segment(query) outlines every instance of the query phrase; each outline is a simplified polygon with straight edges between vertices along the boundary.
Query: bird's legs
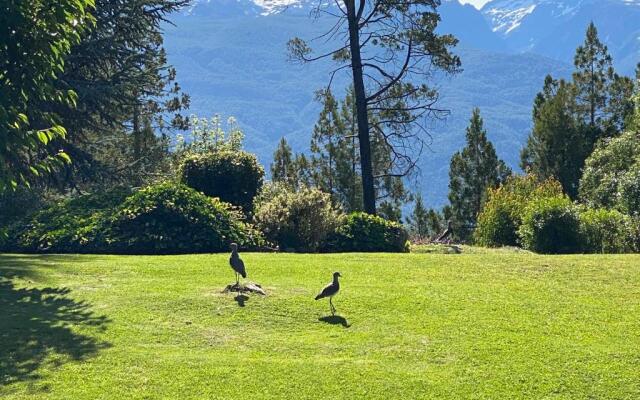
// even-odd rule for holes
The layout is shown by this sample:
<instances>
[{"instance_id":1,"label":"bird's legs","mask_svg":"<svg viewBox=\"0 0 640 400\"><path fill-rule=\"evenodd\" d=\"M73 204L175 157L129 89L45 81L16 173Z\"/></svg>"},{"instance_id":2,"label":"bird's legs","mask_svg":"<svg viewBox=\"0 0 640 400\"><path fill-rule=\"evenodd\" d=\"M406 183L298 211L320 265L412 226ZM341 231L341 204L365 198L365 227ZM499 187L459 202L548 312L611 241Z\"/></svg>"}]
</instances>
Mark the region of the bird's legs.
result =
<instances>
[{"instance_id":1,"label":"bird's legs","mask_svg":"<svg viewBox=\"0 0 640 400\"><path fill-rule=\"evenodd\" d=\"M236 286L239 286L239 277L237 272L235 273L236 277Z\"/></svg>"},{"instance_id":2,"label":"bird's legs","mask_svg":"<svg viewBox=\"0 0 640 400\"><path fill-rule=\"evenodd\" d=\"M330 308L331 310L332 315L335 315L335 312L336 310L333 304L332 303L332 297L329 297Z\"/></svg>"}]
</instances>

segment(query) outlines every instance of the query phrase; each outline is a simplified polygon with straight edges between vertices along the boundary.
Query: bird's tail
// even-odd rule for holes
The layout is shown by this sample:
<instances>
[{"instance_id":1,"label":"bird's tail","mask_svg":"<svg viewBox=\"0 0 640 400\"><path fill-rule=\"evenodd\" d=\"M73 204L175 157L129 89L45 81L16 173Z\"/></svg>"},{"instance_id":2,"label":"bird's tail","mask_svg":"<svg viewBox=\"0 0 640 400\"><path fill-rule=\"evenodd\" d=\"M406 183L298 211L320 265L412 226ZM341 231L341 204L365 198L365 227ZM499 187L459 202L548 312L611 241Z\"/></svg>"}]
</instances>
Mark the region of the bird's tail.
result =
<instances>
[{"instance_id":1,"label":"bird's tail","mask_svg":"<svg viewBox=\"0 0 640 400\"><path fill-rule=\"evenodd\" d=\"M323 298L322 294L318 294L315 298L315 300L318 300Z\"/></svg>"},{"instance_id":2,"label":"bird's tail","mask_svg":"<svg viewBox=\"0 0 640 400\"><path fill-rule=\"evenodd\" d=\"M242 278L246 279L247 275L246 272L243 271L241 274Z\"/></svg>"}]
</instances>

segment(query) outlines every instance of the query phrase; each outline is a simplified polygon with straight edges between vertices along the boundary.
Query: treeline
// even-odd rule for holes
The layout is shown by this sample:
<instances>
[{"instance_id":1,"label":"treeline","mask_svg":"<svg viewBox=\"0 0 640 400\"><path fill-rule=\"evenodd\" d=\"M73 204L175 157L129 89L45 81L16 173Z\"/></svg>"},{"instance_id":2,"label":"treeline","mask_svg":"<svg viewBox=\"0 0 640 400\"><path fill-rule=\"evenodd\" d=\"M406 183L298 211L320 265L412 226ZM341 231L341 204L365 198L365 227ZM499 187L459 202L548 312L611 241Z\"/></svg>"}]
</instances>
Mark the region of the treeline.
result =
<instances>
[{"instance_id":1,"label":"treeline","mask_svg":"<svg viewBox=\"0 0 640 400\"><path fill-rule=\"evenodd\" d=\"M454 240L473 242L488 246L517 245L539 252L617 252L640 251L640 97L640 64L634 79L616 74L606 46L599 40L595 24L589 24L583 44L577 48L574 60L575 70L570 81L547 76L542 90L535 98L533 109L533 128L521 155L521 166L526 176L514 176L496 156L494 148L487 139L478 110L474 111L467 133L467 146L461 151L451 159L449 194L450 205L445 210L446 218L451 220ZM421 216L423 226L428 223L422 206L418 204L413 214Z\"/></svg>"}]
</instances>

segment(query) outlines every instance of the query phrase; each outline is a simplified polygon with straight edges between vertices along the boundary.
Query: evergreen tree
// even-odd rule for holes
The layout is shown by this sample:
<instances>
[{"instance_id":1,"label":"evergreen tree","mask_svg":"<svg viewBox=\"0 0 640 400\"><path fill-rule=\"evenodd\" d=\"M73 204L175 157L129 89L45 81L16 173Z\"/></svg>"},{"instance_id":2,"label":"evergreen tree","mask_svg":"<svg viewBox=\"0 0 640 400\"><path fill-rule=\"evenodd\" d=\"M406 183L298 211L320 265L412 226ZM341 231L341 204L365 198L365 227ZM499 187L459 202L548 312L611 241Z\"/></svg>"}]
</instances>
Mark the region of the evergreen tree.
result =
<instances>
[{"instance_id":1,"label":"evergreen tree","mask_svg":"<svg viewBox=\"0 0 640 400\"><path fill-rule=\"evenodd\" d=\"M425 240L434 238L442 232L444 224L444 218L442 214L432 208L427 209L425 206L421 195L417 194L415 198L415 202L413 211L406 220L411 234L417 240Z\"/></svg>"},{"instance_id":2,"label":"evergreen tree","mask_svg":"<svg viewBox=\"0 0 640 400\"><path fill-rule=\"evenodd\" d=\"M314 127L310 147L312 155L311 162L313 169L313 178L316 186L327 193L331 194L334 202L341 203L345 200L341 198L338 181L338 175L339 173L337 165L340 159L344 159L345 155L342 145L345 139L345 129L340 115L338 111L338 104L331 91L319 92L317 98L323 103L323 108L320 113L318 121Z\"/></svg>"},{"instance_id":3,"label":"evergreen tree","mask_svg":"<svg viewBox=\"0 0 640 400\"><path fill-rule=\"evenodd\" d=\"M548 75L542 92L538 94L534 103L533 116L534 127L521 154L521 165L524 170L531 172L542 179L555 178L560 182L564 190L570 197L575 198L578 192L578 186L584 161L592 150L596 135L591 127L574 117L577 106L575 102L575 87L561 80L557 82Z\"/></svg>"},{"instance_id":4,"label":"evergreen tree","mask_svg":"<svg viewBox=\"0 0 640 400\"><path fill-rule=\"evenodd\" d=\"M575 200L578 193L579 183L586 158L590 155L599 139L616 136L632 122L634 82L630 78L617 75L612 66L612 60L605 45L599 40L596 27L593 23L588 26L584 43L577 48L574 60L575 69L572 82L559 81L547 76L541 93L535 97L533 113L533 129L521 154L521 166L543 179L554 178L560 182L565 193Z\"/></svg>"},{"instance_id":5,"label":"evergreen tree","mask_svg":"<svg viewBox=\"0 0 640 400\"><path fill-rule=\"evenodd\" d=\"M450 169L449 200L451 205L452 221L454 229L454 235L459 239L465 241L469 239L484 201L487 188L495 187L512 173L504 162L498 159L494 147L488 139L483 124L479 109L475 108L473 112L469 125L466 130L466 145L461 151L454 154L451 160Z\"/></svg>"},{"instance_id":6,"label":"evergreen tree","mask_svg":"<svg viewBox=\"0 0 640 400\"><path fill-rule=\"evenodd\" d=\"M424 131L424 121L432 116L443 115L443 110L433 107L438 99L437 89L427 86L435 71L453 74L459 71L460 59L449 51L458 42L452 35L439 35L436 28L441 18L437 12L440 0L343 0L336 2L342 11L337 13L325 8L335 5L331 2L318 2L316 15L327 15L336 20L323 36L327 39L324 44L335 42L333 50L316 55L304 40L296 37L289 42L290 55L296 60L307 62L330 58L338 64L332 75L341 70L351 69L358 128L360 167L364 211L370 214L376 214L375 176L372 153L372 117L389 112L402 118L379 118L389 127L387 144L393 147L393 153L403 157L394 157L388 170L397 169L395 175L406 175L414 168L424 142L420 136ZM403 166L394 165L399 160Z\"/></svg>"},{"instance_id":7,"label":"evergreen tree","mask_svg":"<svg viewBox=\"0 0 640 400\"><path fill-rule=\"evenodd\" d=\"M284 137L282 137L274 154L274 160L271 166L272 181L282 183L292 188L297 187L296 170L295 161L292 154L291 148Z\"/></svg>"},{"instance_id":8,"label":"evergreen tree","mask_svg":"<svg viewBox=\"0 0 640 400\"><path fill-rule=\"evenodd\" d=\"M356 114L356 109L353 91L353 86L348 88L345 98L341 103L340 108L340 118L345 129L346 137L342 144L344 149L343 158L338 162L339 176L339 184L344 200L344 208L348 211L361 211L363 208L363 203L358 140L358 128Z\"/></svg>"},{"instance_id":9,"label":"evergreen tree","mask_svg":"<svg viewBox=\"0 0 640 400\"><path fill-rule=\"evenodd\" d=\"M340 204L347 212L363 210L361 176L359 166L358 128L352 87L347 92L345 99L339 104L330 92L321 92L318 98L322 101L323 107L313 131L311 143L311 175L314 185L331 194L334 202ZM381 131L377 128L372 130L371 154L374 176L374 187L380 215L389 220L400 221L402 204L406 201L407 195L401 177L390 173L393 167L392 150ZM375 123L376 119L372 117L371 122Z\"/></svg>"},{"instance_id":10,"label":"evergreen tree","mask_svg":"<svg viewBox=\"0 0 640 400\"><path fill-rule=\"evenodd\" d=\"M307 158L304 154L297 154L294 161L295 174L298 187L310 187L313 185L312 170L311 165Z\"/></svg>"},{"instance_id":11,"label":"evergreen tree","mask_svg":"<svg viewBox=\"0 0 640 400\"><path fill-rule=\"evenodd\" d=\"M573 74L573 83L576 88L576 108L577 116L587 128L587 134L595 134L597 139L601 137L611 137L620 133L624 128L624 123L628 116L634 112L630 99L633 92L633 81L626 77L621 77L615 73L612 60L607 47L600 40L595 26L592 21L587 29L584 43L577 48L574 58L575 70Z\"/></svg>"},{"instance_id":12,"label":"evergreen tree","mask_svg":"<svg viewBox=\"0 0 640 400\"><path fill-rule=\"evenodd\" d=\"M68 131L66 139L57 141L52 145L66 149L74 162L64 174L63 184L101 184L126 181L133 186L144 182L153 166L149 162L157 155L158 145L170 130L187 128L187 120L179 113L189 105L189 97L183 93L176 81L176 70L169 65L163 45L162 26L170 15L186 4L188 0L95 0L95 27L76 44L65 59L65 69L56 84L60 90L73 90L78 94L77 107L55 106L45 102L41 107L55 109ZM149 127L158 140L148 140Z\"/></svg>"}]
</instances>

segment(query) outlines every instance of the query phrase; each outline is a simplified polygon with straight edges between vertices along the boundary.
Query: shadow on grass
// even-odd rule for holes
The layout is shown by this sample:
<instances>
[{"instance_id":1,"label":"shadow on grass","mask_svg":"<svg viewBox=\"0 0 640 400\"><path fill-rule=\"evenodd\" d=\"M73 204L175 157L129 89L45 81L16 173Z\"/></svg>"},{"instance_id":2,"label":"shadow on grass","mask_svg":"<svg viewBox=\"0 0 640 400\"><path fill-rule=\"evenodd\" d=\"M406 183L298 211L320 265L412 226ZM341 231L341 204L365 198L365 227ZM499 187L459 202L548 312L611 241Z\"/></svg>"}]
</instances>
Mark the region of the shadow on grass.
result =
<instances>
[{"instance_id":1,"label":"shadow on grass","mask_svg":"<svg viewBox=\"0 0 640 400\"><path fill-rule=\"evenodd\" d=\"M73 360L83 360L94 355L109 344L76 332L76 328L89 327L102 332L110 322L107 317L94 315L89 304L83 301L76 301L70 296L71 292L69 288L18 288L15 282L7 278L15 277L13 273L6 274L7 270L16 268L20 270L16 275L28 276L29 263L33 267L38 265L38 258L20 258L10 257L13 264L7 268L0 264L0 321L0 386L20 381L34 380L39 378L38 369L46 363L49 355L57 355L56 360L64 360L65 356Z\"/></svg>"},{"instance_id":2,"label":"shadow on grass","mask_svg":"<svg viewBox=\"0 0 640 400\"><path fill-rule=\"evenodd\" d=\"M351 326L345 318L341 316L337 315L331 315L333 316L328 316L322 317L318 319L319 321L333 325L341 325L345 328L349 328Z\"/></svg>"},{"instance_id":3,"label":"shadow on grass","mask_svg":"<svg viewBox=\"0 0 640 400\"><path fill-rule=\"evenodd\" d=\"M238 294L238 295L234 297L234 299L237 303L239 307L245 307L245 304L249 297L243 294Z\"/></svg>"}]
</instances>

